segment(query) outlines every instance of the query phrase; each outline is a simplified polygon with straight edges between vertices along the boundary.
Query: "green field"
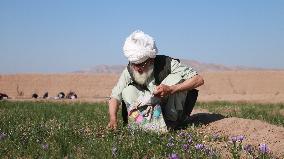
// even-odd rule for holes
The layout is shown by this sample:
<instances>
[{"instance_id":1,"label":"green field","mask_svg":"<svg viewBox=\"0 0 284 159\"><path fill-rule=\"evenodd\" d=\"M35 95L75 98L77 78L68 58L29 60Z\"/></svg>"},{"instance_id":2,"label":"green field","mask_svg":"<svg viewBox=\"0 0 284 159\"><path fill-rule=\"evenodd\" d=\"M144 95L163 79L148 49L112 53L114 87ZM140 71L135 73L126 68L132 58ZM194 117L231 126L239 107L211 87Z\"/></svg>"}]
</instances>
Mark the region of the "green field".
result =
<instances>
[{"instance_id":1,"label":"green field","mask_svg":"<svg viewBox=\"0 0 284 159\"><path fill-rule=\"evenodd\" d=\"M101 104L79 103L56 103L40 101L36 102L16 102L0 101L0 158L65 158L63 157L72 158L167 158L170 156L174 158L176 154L181 158L219 158L219 153L214 150L214 145L199 145L205 140L216 141L223 140L227 141L229 139L225 137L214 138L213 134L205 139L204 134L198 134L196 126L190 125L186 130L173 132L165 134L148 133L137 130L130 130L120 124L118 131L112 131L105 129L108 122L107 109L107 105L102 103ZM278 125L283 125L283 116L272 120L266 117L266 107L256 108L257 114L263 113L261 119L271 122ZM222 107L227 108L228 102L218 108L219 103L208 103L208 107L205 103L197 103L199 107L207 108L214 111L220 111ZM248 115L236 113L232 113L231 116L238 116L258 119L259 115ZM230 149L238 151L232 151L235 157L240 153L246 153L239 149L232 144ZM239 109L246 109L253 113L249 106L234 105L234 107L242 107ZM277 109L283 109L283 105L276 105ZM255 151L255 155L259 155L259 152Z\"/></svg>"},{"instance_id":2,"label":"green field","mask_svg":"<svg viewBox=\"0 0 284 159\"><path fill-rule=\"evenodd\" d=\"M244 103L239 103L219 102L212 102L208 103L197 103L196 107L201 108L207 109L211 112L221 114L227 117L237 117L249 119L256 119L260 120L265 121L272 124L284 127L284 104L264 104Z\"/></svg>"}]
</instances>

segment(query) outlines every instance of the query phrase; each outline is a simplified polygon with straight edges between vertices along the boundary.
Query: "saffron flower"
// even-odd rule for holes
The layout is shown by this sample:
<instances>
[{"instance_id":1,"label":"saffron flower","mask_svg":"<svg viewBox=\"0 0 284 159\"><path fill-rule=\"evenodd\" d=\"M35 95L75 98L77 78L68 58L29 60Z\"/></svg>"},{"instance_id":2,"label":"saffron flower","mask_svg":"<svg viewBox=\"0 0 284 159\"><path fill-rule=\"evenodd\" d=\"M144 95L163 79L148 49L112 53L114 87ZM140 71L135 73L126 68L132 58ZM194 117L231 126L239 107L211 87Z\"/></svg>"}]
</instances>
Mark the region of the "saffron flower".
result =
<instances>
[{"instance_id":1,"label":"saffron flower","mask_svg":"<svg viewBox=\"0 0 284 159\"><path fill-rule=\"evenodd\" d=\"M183 148L185 151L189 149L189 145L188 144L184 144L183 147Z\"/></svg>"},{"instance_id":2,"label":"saffron flower","mask_svg":"<svg viewBox=\"0 0 284 159\"><path fill-rule=\"evenodd\" d=\"M214 156L215 154L213 150L211 149L213 148L206 147L204 150L205 154L210 157L210 156Z\"/></svg>"},{"instance_id":3,"label":"saffron flower","mask_svg":"<svg viewBox=\"0 0 284 159\"><path fill-rule=\"evenodd\" d=\"M249 144L244 146L244 150L248 153L252 153L253 151L253 146Z\"/></svg>"},{"instance_id":4,"label":"saffron flower","mask_svg":"<svg viewBox=\"0 0 284 159\"><path fill-rule=\"evenodd\" d=\"M171 135L170 138L168 140L169 142L173 142L174 140L174 139Z\"/></svg>"},{"instance_id":5,"label":"saffron flower","mask_svg":"<svg viewBox=\"0 0 284 159\"><path fill-rule=\"evenodd\" d=\"M217 141L219 139L219 135L217 134L213 134L212 137L213 141Z\"/></svg>"},{"instance_id":6,"label":"saffron flower","mask_svg":"<svg viewBox=\"0 0 284 159\"><path fill-rule=\"evenodd\" d=\"M263 154L267 154L269 151L268 145L266 144L260 144L259 147L259 151Z\"/></svg>"},{"instance_id":7,"label":"saffron flower","mask_svg":"<svg viewBox=\"0 0 284 159\"><path fill-rule=\"evenodd\" d=\"M180 137L185 137L187 134L183 131L182 131L177 135Z\"/></svg>"},{"instance_id":8,"label":"saffron flower","mask_svg":"<svg viewBox=\"0 0 284 159\"><path fill-rule=\"evenodd\" d=\"M7 135L5 133L1 133L0 136L0 141L6 138Z\"/></svg>"},{"instance_id":9,"label":"saffron flower","mask_svg":"<svg viewBox=\"0 0 284 159\"><path fill-rule=\"evenodd\" d=\"M179 159L179 158L178 154L174 153L172 154L170 154L169 159Z\"/></svg>"},{"instance_id":10,"label":"saffron flower","mask_svg":"<svg viewBox=\"0 0 284 159\"><path fill-rule=\"evenodd\" d=\"M167 147L171 147L174 146L174 139L171 135L170 138L169 137Z\"/></svg>"},{"instance_id":11,"label":"saffron flower","mask_svg":"<svg viewBox=\"0 0 284 159\"><path fill-rule=\"evenodd\" d=\"M114 147L112 149L112 156L116 156L117 154L117 149L118 148Z\"/></svg>"},{"instance_id":12,"label":"saffron flower","mask_svg":"<svg viewBox=\"0 0 284 159\"><path fill-rule=\"evenodd\" d=\"M47 150L49 146L49 145L45 143L46 144L42 144L41 146L43 150Z\"/></svg>"},{"instance_id":13,"label":"saffron flower","mask_svg":"<svg viewBox=\"0 0 284 159\"><path fill-rule=\"evenodd\" d=\"M173 142L169 142L167 145L167 147L171 147L175 145L174 144Z\"/></svg>"},{"instance_id":14,"label":"saffron flower","mask_svg":"<svg viewBox=\"0 0 284 159\"><path fill-rule=\"evenodd\" d=\"M245 137L243 135L239 135L238 137L237 135L237 141L243 142L241 141L243 141Z\"/></svg>"},{"instance_id":15,"label":"saffron flower","mask_svg":"<svg viewBox=\"0 0 284 159\"><path fill-rule=\"evenodd\" d=\"M238 140L236 136L232 136L231 139L232 142L234 143Z\"/></svg>"},{"instance_id":16,"label":"saffron flower","mask_svg":"<svg viewBox=\"0 0 284 159\"><path fill-rule=\"evenodd\" d=\"M191 136L188 140L188 143L191 144L192 143L192 139Z\"/></svg>"},{"instance_id":17,"label":"saffron flower","mask_svg":"<svg viewBox=\"0 0 284 159\"><path fill-rule=\"evenodd\" d=\"M195 146L196 150L200 150L204 148L204 145L202 144L196 144Z\"/></svg>"}]
</instances>

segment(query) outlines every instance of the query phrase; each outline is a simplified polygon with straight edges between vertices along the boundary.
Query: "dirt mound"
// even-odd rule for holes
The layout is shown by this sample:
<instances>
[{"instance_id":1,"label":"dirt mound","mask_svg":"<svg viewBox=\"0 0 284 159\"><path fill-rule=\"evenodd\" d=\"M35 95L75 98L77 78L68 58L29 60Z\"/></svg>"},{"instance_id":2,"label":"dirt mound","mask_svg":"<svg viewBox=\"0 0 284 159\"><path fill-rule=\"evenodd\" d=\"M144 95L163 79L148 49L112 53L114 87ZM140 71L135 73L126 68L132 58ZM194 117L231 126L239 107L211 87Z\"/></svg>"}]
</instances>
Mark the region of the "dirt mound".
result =
<instances>
[{"instance_id":1,"label":"dirt mound","mask_svg":"<svg viewBox=\"0 0 284 159\"><path fill-rule=\"evenodd\" d=\"M238 118L234 117L230 118L226 118L220 114L216 114L210 113L206 110L197 109L193 111L192 117L194 122L205 124L200 128L200 131L209 134L218 134L218 135L231 137L234 136L241 135L245 136L245 140L243 141L243 145L250 144L254 146L257 147L262 143L266 143L273 155L280 157L284 157L284 127L275 126L259 120L254 120ZM222 149L226 148L226 143L221 143L220 147L222 153Z\"/></svg>"}]
</instances>

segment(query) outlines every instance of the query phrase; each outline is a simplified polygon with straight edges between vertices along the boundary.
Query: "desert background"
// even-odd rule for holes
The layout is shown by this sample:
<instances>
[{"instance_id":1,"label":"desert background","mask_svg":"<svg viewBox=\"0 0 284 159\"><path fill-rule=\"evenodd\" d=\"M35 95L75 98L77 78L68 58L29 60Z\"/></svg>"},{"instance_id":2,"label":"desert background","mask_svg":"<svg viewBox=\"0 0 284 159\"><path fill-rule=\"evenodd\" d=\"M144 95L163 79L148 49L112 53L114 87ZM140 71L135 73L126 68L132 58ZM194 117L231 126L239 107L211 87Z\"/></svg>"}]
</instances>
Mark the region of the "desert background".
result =
<instances>
[{"instance_id":1,"label":"desert background","mask_svg":"<svg viewBox=\"0 0 284 159\"><path fill-rule=\"evenodd\" d=\"M186 65L198 70L199 74L203 76L205 80L205 84L197 89L200 89L198 100L203 102L210 101L222 101L245 102L268 103L284 103L284 70L269 70L253 68L235 67L229 67L220 65L199 63L195 61L187 61L183 60L182 62ZM83 101L105 101L110 94L112 89L118 80L120 73L124 67L119 65L115 66L100 65L90 69L81 71L75 71L71 73L49 74L33 74L29 73L0 75L0 92L5 93L12 99L31 99L32 94L37 93L40 97L46 92L48 92L50 97L55 97L61 91L66 94L70 91L74 91L78 96L78 100Z\"/></svg>"}]
</instances>

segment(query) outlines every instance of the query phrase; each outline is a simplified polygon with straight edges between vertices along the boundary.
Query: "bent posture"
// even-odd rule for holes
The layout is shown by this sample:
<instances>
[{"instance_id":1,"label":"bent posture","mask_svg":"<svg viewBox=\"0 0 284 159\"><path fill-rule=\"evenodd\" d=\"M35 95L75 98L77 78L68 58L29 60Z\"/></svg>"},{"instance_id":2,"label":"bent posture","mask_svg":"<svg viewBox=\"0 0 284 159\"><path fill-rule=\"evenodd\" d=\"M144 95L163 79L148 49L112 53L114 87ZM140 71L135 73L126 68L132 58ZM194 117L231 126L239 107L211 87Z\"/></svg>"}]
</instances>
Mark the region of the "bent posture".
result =
<instances>
[{"instance_id":1,"label":"bent posture","mask_svg":"<svg viewBox=\"0 0 284 159\"><path fill-rule=\"evenodd\" d=\"M167 127L174 129L182 125L190 114L197 98L198 92L195 88L196 88L204 84L203 78L193 68L182 65L178 59L175 59L165 55L157 55L158 51L154 39L141 31L134 31L126 40L123 47L123 51L129 62L128 66L124 70L112 91L111 98L108 103L109 107L109 120L108 127L113 128L117 128L117 114L119 105L122 105L122 111L124 122L127 123L127 118L130 113L130 107L134 105L139 106L140 103L137 104L137 100L143 97L154 97L149 100L158 100L153 103L158 103L160 106L162 111L162 115ZM136 115L136 119L138 120L139 115ZM152 110L147 108L145 111Z\"/></svg>"}]
</instances>

